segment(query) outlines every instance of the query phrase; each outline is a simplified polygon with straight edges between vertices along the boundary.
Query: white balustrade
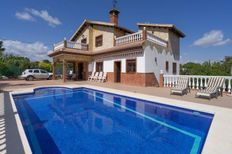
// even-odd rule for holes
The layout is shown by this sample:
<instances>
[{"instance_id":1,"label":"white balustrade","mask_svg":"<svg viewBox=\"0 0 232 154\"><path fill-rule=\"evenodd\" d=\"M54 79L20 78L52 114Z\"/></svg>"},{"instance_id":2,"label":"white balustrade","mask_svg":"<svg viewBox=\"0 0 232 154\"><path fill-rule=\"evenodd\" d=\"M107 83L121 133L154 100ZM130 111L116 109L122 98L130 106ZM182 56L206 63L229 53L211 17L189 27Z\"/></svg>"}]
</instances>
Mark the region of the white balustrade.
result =
<instances>
[{"instance_id":1,"label":"white balustrade","mask_svg":"<svg viewBox=\"0 0 232 154\"><path fill-rule=\"evenodd\" d=\"M123 36L116 38L115 39L116 46L119 45L125 44L138 41L142 40L144 38L143 35L144 34L143 31L141 31L131 34ZM166 47L167 47L167 41L163 40L160 38L148 32L146 33L147 35L147 40L160 45Z\"/></svg>"},{"instance_id":2,"label":"white balustrade","mask_svg":"<svg viewBox=\"0 0 232 154\"><path fill-rule=\"evenodd\" d=\"M179 77L181 76L185 76L189 77L189 87L192 89L203 89L207 87L209 78L214 77L223 77L225 78L225 82L223 83L223 87L222 87L224 92L226 92L231 93L232 89L232 76L208 76L192 75L164 75L164 86L167 87L172 87L176 84Z\"/></svg>"},{"instance_id":3,"label":"white balustrade","mask_svg":"<svg viewBox=\"0 0 232 154\"><path fill-rule=\"evenodd\" d=\"M142 40L143 39L143 35L142 31L139 32L123 36L116 38L115 39L116 45L119 45L133 42Z\"/></svg>"},{"instance_id":4,"label":"white balustrade","mask_svg":"<svg viewBox=\"0 0 232 154\"><path fill-rule=\"evenodd\" d=\"M66 47L69 48L77 49L82 50L88 50L88 45L86 44L69 41L66 41L67 43L67 46ZM55 44L54 45L54 51L65 47L65 43L65 41L61 41L62 42L59 42Z\"/></svg>"}]
</instances>

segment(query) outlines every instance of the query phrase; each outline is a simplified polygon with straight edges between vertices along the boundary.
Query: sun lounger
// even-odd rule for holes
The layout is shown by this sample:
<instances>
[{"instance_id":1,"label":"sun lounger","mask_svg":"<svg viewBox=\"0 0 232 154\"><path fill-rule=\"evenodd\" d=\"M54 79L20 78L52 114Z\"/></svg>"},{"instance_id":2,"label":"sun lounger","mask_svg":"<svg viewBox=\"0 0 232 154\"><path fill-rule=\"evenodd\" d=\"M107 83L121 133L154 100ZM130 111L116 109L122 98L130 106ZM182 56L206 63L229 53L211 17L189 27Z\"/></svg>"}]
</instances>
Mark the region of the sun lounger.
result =
<instances>
[{"instance_id":1,"label":"sun lounger","mask_svg":"<svg viewBox=\"0 0 232 154\"><path fill-rule=\"evenodd\" d=\"M99 78L99 82L103 82L107 80L106 79L107 72L103 72L102 76L100 77Z\"/></svg>"},{"instance_id":2,"label":"sun lounger","mask_svg":"<svg viewBox=\"0 0 232 154\"><path fill-rule=\"evenodd\" d=\"M107 73L108 72L104 72L103 75L99 81L101 82L105 82L106 81Z\"/></svg>"},{"instance_id":3,"label":"sun lounger","mask_svg":"<svg viewBox=\"0 0 232 154\"><path fill-rule=\"evenodd\" d=\"M208 81L208 85L206 89L199 90L196 94L196 97L208 97L206 98L210 99L214 97L217 98L220 94L220 92L222 97L222 87L225 80L223 77L211 77Z\"/></svg>"},{"instance_id":4,"label":"sun lounger","mask_svg":"<svg viewBox=\"0 0 232 154\"><path fill-rule=\"evenodd\" d=\"M91 81L93 78L95 74L95 72L92 72L90 76L88 77L88 81Z\"/></svg>"},{"instance_id":5,"label":"sun lounger","mask_svg":"<svg viewBox=\"0 0 232 154\"><path fill-rule=\"evenodd\" d=\"M98 77L97 77L96 81L99 81L100 83L102 76L103 78L103 72L100 72Z\"/></svg>"},{"instance_id":6,"label":"sun lounger","mask_svg":"<svg viewBox=\"0 0 232 154\"><path fill-rule=\"evenodd\" d=\"M75 72L74 74L72 74L71 80L76 80L77 78L77 76Z\"/></svg>"},{"instance_id":7,"label":"sun lounger","mask_svg":"<svg viewBox=\"0 0 232 154\"><path fill-rule=\"evenodd\" d=\"M100 72L96 72L94 76L91 80L92 81L96 81L98 79L99 73Z\"/></svg>"},{"instance_id":8,"label":"sun lounger","mask_svg":"<svg viewBox=\"0 0 232 154\"><path fill-rule=\"evenodd\" d=\"M183 95L188 93L189 91L190 93L190 88L188 86L188 81L189 81L188 77L184 77L180 76L178 80L176 85L175 86L171 88L170 93L171 94L178 94Z\"/></svg>"}]
</instances>

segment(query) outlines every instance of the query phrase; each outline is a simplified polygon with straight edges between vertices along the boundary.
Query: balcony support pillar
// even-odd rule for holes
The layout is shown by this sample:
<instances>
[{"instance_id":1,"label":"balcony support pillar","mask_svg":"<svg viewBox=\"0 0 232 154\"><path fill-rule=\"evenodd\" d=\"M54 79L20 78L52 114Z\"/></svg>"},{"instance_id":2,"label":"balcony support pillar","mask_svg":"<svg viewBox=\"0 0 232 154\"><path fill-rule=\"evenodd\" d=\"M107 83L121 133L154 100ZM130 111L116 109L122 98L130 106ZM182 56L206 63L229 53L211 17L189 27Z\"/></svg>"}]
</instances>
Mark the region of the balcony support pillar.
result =
<instances>
[{"instance_id":1,"label":"balcony support pillar","mask_svg":"<svg viewBox=\"0 0 232 154\"><path fill-rule=\"evenodd\" d=\"M142 32L143 36L143 40L147 40L147 32L146 27L144 27Z\"/></svg>"},{"instance_id":2,"label":"balcony support pillar","mask_svg":"<svg viewBox=\"0 0 232 154\"><path fill-rule=\"evenodd\" d=\"M63 82L66 82L66 73L67 75L66 66L66 61L64 59L62 64L63 66L63 72L62 76Z\"/></svg>"},{"instance_id":3,"label":"balcony support pillar","mask_svg":"<svg viewBox=\"0 0 232 154\"><path fill-rule=\"evenodd\" d=\"M64 48L67 48L67 41L65 37L64 40Z\"/></svg>"},{"instance_id":4,"label":"balcony support pillar","mask_svg":"<svg viewBox=\"0 0 232 154\"><path fill-rule=\"evenodd\" d=\"M52 76L52 80L55 80L56 78L56 73L55 75L56 71L56 62L53 62L52 67L52 74L53 72Z\"/></svg>"}]
</instances>

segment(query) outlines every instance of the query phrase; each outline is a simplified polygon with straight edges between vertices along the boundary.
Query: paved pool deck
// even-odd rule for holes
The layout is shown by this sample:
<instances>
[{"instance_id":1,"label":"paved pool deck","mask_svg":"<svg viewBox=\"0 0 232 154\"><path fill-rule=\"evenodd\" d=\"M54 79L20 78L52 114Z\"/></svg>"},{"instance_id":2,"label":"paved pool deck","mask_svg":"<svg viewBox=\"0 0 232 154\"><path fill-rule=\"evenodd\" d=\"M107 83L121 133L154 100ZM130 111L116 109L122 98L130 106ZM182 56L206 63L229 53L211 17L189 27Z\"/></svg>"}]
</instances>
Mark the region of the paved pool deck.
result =
<instances>
[{"instance_id":1,"label":"paved pool deck","mask_svg":"<svg viewBox=\"0 0 232 154\"><path fill-rule=\"evenodd\" d=\"M199 98L195 98L195 92L197 91L192 90L190 94L184 96L180 96L170 95L169 88L144 87L126 86L121 84L107 83L100 83L84 81L68 82L64 84L61 80L49 81L46 80L42 81L30 81L16 80L14 81L0 81L0 89L3 91L0 94L0 153L25 153L23 148L22 137L17 129L16 111L12 107L10 99L9 92L16 91L31 91L34 87L59 85L71 87L78 87L83 86L92 87L99 90L107 90L108 92L112 92L121 94L128 95L150 100L158 100L161 102L168 102L168 104L173 105L200 110L202 111L216 113L214 119L213 123L211 127L203 153L222 153L227 152L227 153L232 151L232 132L231 134L232 126L232 97L225 95L216 99L211 100Z\"/></svg>"},{"instance_id":2,"label":"paved pool deck","mask_svg":"<svg viewBox=\"0 0 232 154\"><path fill-rule=\"evenodd\" d=\"M198 90L192 90L190 91L192 92L187 95L182 96L174 95L170 95L170 88L147 87L130 86L116 83L103 83L84 81L69 81L65 83L62 82L62 80L49 80L31 81L17 80L14 80L10 81L0 81L0 90L8 92L20 89L35 87L39 86L60 85L69 85L73 84L78 85L91 85L108 88L127 91L135 93L140 93L155 96L186 101L203 104L216 106L228 108L232 108L232 97L225 93L224 92L223 97L218 96L218 100L214 98L210 100L202 98L195 98L195 94Z\"/></svg>"}]
</instances>

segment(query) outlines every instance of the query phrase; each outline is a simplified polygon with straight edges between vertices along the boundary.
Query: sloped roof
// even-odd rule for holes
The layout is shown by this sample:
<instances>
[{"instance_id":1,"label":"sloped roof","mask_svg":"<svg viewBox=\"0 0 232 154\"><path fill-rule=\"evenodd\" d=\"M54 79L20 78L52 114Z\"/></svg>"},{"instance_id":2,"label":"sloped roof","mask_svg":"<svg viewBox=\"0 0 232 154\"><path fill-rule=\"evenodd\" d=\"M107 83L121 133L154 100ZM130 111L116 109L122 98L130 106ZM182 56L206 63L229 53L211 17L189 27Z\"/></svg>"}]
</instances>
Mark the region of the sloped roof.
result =
<instances>
[{"instance_id":1,"label":"sloped roof","mask_svg":"<svg viewBox=\"0 0 232 154\"><path fill-rule=\"evenodd\" d=\"M137 23L138 27L154 27L163 28L167 28L171 30L181 37L183 37L181 38L185 37L185 34L177 28L176 27L174 24L158 24L144 23Z\"/></svg>"},{"instance_id":2,"label":"sloped roof","mask_svg":"<svg viewBox=\"0 0 232 154\"><path fill-rule=\"evenodd\" d=\"M119 26L116 25L112 23L108 22L95 21L89 20L84 20L83 22L72 36L70 39L72 41L74 41L76 38L86 26L91 25L96 25L105 26L114 27L120 30L124 31L128 33L134 33L134 32L126 28Z\"/></svg>"}]
</instances>

